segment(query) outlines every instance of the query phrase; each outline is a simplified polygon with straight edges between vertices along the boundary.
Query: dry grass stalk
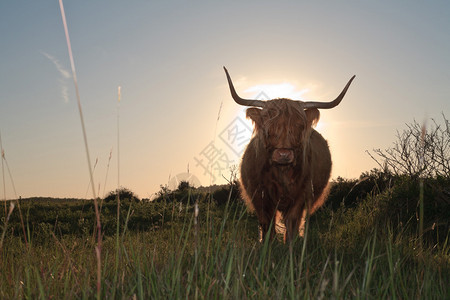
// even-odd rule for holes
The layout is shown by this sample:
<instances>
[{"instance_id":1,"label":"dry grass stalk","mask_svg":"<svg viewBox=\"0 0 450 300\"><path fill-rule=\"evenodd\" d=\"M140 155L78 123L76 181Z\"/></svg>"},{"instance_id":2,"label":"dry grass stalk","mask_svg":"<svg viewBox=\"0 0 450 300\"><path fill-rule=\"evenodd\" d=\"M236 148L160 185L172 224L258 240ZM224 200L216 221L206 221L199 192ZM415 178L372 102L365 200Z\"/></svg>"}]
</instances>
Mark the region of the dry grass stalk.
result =
<instances>
[{"instance_id":1,"label":"dry grass stalk","mask_svg":"<svg viewBox=\"0 0 450 300\"><path fill-rule=\"evenodd\" d=\"M63 4L63 0L59 0L60 7L61 13L68 49L72 72L72 75L75 87L76 94L78 107L82 129L86 153L91 184L94 202L95 212L96 217L97 237L97 247L96 245L95 250L97 261L97 299L101 299L101 253L102 239L100 217L97 198L95 190L95 186L93 178L93 172L90 159L89 150L86 132L82 110L77 79L76 74L74 61L71 46L67 23Z\"/></svg>"}]
</instances>

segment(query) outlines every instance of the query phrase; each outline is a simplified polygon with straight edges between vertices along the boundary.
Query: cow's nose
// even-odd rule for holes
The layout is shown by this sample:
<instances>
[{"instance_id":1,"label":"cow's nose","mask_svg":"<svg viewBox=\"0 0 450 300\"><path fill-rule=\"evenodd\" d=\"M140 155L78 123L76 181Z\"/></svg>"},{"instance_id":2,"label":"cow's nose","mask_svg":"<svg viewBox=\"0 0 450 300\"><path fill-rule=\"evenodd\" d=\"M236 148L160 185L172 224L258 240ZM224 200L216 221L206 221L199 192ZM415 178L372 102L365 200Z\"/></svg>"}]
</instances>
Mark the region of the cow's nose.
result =
<instances>
[{"instance_id":1,"label":"cow's nose","mask_svg":"<svg viewBox=\"0 0 450 300\"><path fill-rule=\"evenodd\" d=\"M293 151L290 149L281 148L279 149L275 149L272 155L272 160L277 163L282 164L287 164L292 163L294 158Z\"/></svg>"},{"instance_id":2,"label":"cow's nose","mask_svg":"<svg viewBox=\"0 0 450 300\"><path fill-rule=\"evenodd\" d=\"M288 158L290 154L290 150L286 149L281 149L278 151L278 155L282 158Z\"/></svg>"}]
</instances>

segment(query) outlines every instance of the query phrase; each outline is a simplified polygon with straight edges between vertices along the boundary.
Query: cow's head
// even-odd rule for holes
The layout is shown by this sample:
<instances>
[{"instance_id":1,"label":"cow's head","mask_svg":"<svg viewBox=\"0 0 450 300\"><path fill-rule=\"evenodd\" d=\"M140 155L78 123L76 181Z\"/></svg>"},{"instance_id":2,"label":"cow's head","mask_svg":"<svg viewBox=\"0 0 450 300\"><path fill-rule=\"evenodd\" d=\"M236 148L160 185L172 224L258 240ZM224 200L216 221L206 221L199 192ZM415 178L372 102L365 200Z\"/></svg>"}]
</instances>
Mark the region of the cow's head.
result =
<instances>
[{"instance_id":1,"label":"cow's head","mask_svg":"<svg viewBox=\"0 0 450 300\"><path fill-rule=\"evenodd\" d=\"M239 98L235 90L232 81L226 68L224 67L232 96L236 103L245 106L251 106L247 110L247 117L253 120L255 127L255 137L262 140L269 155L271 163L282 165L296 164L299 156L307 145L309 137L311 133L311 129L318 121L320 116L319 109L329 109L338 105L341 101L355 76L352 77L338 97L334 100L330 102L325 102L305 101L285 99L277 99L265 101Z\"/></svg>"}]
</instances>

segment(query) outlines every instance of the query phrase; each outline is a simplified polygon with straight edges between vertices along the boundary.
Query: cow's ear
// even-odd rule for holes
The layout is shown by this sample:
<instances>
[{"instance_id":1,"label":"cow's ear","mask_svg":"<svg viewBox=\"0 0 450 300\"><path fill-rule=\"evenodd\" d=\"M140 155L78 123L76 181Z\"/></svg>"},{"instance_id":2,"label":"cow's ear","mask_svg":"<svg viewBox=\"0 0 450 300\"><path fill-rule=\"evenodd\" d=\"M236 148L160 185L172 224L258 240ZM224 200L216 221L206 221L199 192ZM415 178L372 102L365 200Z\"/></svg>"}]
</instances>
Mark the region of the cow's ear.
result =
<instances>
[{"instance_id":1,"label":"cow's ear","mask_svg":"<svg viewBox=\"0 0 450 300\"><path fill-rule=\"evenodd\" d=\"M307 118L308 124L309 124L313 127L315 127L318 122L320 118L320 113L318 109L317 108L313 108L311 109L306 109L305 112Z\"/></svg>"},{"instance_id":2,"label":"cow's ear","mask_svg":"<svg viewBox=\"0 0 450 300\"><path fill-rule=\"evenodd\" d=\"M257 128L261 128L262 126L262 119L261 112L262 110L258 108L252 107L253 108L248 108L246 112L246 117L251 119L255 124Z\"/></svg>"}]
</instances>

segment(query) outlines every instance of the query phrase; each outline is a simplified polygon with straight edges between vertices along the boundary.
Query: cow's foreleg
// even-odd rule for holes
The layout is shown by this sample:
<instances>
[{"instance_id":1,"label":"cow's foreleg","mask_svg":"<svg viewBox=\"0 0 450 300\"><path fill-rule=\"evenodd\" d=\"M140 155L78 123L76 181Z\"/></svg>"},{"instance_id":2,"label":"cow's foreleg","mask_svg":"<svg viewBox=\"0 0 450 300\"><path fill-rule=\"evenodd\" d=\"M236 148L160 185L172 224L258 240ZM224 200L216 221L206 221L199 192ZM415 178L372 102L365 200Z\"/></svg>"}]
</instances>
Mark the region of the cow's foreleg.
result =
<instances>
[{"instance_id":1,"label":"cow's foreleg","mask_svg":"<svg viewBox=\"0 0 450 300\"><path fill-rule=\"evenodd\" d=\"M284 240L286 244L286 242L290 242L297 236L303 236L303 229L305 220L305 216L307 219L308 211L310 210L313 194L312 185L307 184L304 192L300 199L296 199L295 203L283 216L285 221L286 231Z\"/></svg>"},{"instance_id":2,"label":"cow's foreleg","mask_svg":"<svg viewBox=\"0 0 450 300\"><path fill-rule=\"evenodd\" d=\"M295 239L299 234L299 230L302 218L304 207L304 203L300 201L297 201L295 205L283 216L285 223L286 230L284 238L285 243L288 243Z\"/></svg>"},{"instance_id":3,"label":"cow's foreleg","mask_svg":"<svg viewBox=\"0 0 450 300\"><path fill-rule=\"evenodd\" d=\"M272 201L268 200L268 195L263 192L258 192L253 198L252 202L259 221L260 229L260 240L261 242L265 239L267 234L269 234L269 238L272 239L275 237L276 208Z\"/></svg>"}]
</instances>

